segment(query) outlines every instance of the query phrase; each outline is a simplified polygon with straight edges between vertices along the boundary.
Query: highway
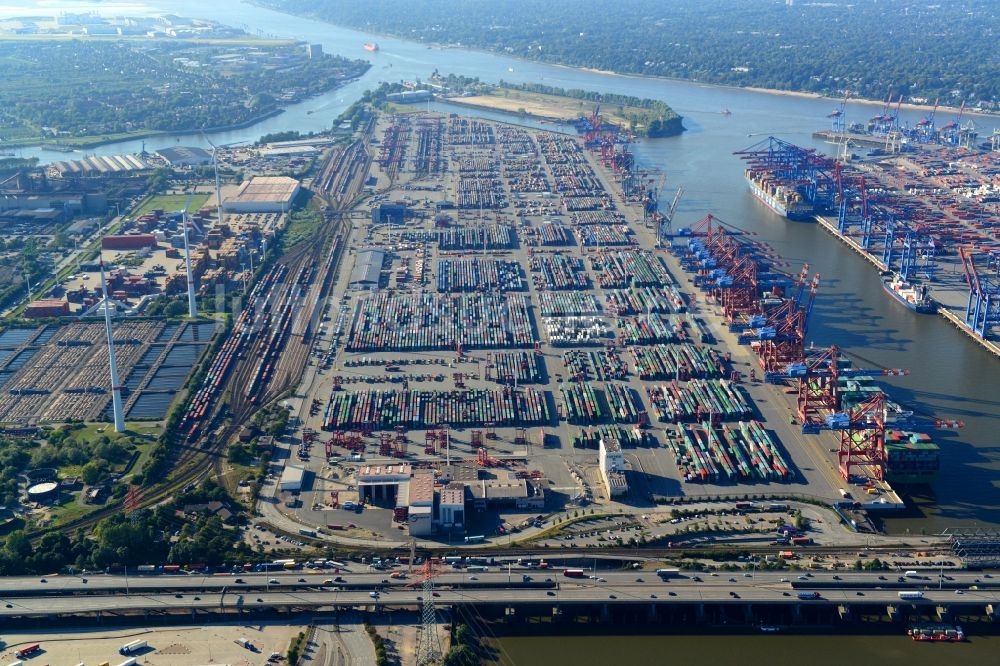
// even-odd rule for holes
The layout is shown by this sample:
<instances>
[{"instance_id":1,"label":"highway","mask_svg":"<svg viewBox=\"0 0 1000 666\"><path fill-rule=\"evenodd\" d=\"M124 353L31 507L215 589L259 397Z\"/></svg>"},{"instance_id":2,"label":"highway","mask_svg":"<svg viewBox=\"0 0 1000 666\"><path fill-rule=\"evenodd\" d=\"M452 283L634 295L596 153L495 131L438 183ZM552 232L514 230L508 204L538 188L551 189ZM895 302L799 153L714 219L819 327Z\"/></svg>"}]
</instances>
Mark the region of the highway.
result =
<instances>
[{"instance_id":1,"label":"highway","mask_svg":"<svg viewBox=\"0 0 1000 666\"><path fill-rule=\"evenodd\" d=\"M498 572L495 568L489 573L447 572L435 577L435 602L447 605L473 604L714 603L753 603L920 604L979 606L1000 603L1000 579L987 578L988 574L955 573L939 581L937 571L923 579L907 578L901 582L898 574L842 573L826 572L809 576L796 572L717 573L682 572L679 576L662 580L652 571L616 571L596 574L597 578L571 578L552 570L515 570ZM363 606L377 603L370 593L377 590L379 606L412 606L421 600L420 578L392 579L387 572L341 573L344 582L323 584L338 577L334 574L302 574L283 572L237 576L159 576L129 577L127 594L124 576L96 576L83 583L81 578L60 576L42 583L36 578L11 578L0 581L0 616L55 615L95 612L174 612L186 610L229 611L286 607L317 609L330 606ZM903 590L921 590L924 599L900 601L898 593ZM820 599L801 601L797 594L803 591L818 591Z\"/></svg>"}]
</instances>

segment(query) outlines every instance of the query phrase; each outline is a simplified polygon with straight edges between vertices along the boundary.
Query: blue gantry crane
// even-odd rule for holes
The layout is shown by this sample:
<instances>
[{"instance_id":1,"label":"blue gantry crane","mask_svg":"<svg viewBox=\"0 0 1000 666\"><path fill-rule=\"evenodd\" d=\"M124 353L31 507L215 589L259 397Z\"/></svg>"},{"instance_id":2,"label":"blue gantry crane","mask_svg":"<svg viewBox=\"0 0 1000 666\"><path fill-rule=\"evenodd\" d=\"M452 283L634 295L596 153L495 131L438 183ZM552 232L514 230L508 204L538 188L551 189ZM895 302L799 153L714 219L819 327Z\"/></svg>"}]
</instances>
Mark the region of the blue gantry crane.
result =
<instances>
[{"instance_id":1,"label":"blue gantry crane","mask_svg":"<svg viewBox=\"0 0 1000 666\"><path fill-rule=\"evenodd\" d=\"M995 276L989 276L979 270L976 264L974 252L970 248L960 247L959 251L965 274L965 278L970 290L964 322L978 337L987 338L991 336L992 328L1000 323L1000 280Z\"/></svg>"}]
</instances>

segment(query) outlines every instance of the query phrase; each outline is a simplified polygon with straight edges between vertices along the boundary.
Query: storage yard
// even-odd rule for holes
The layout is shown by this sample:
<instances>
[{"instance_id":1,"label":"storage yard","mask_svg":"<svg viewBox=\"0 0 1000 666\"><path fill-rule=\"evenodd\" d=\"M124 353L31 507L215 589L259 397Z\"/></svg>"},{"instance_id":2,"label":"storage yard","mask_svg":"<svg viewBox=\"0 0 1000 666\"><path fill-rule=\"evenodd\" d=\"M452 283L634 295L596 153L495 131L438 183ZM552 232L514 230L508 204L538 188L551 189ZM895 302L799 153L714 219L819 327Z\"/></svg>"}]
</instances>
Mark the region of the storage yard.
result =
<instances>
[{"instance_id":1,"label":"storage yard","mask_svg":"<svg viewBox=\"0 0 1000 666\"><path fill-rule=\"evenodd\" d=\"M111 394L108 376L108 354L103 321L82 321L75 323L31 329L9 329L0 335L0 422L22 425L80 420L87 421L103 420L110 408ZM161 321L124 321L115 324L114 335L119 372L124 381L124 406L127 419L162 419L184 381L211 341L216 322L169 323Z\"/></svg>"},{"instance_id":2,"label":"storage yard","mask_svg":"<svg viewBox=\"0 0 1000 666\"><path fill-rule=\"evenodd\" d=\"M155 666L197 666L203 664L253 664L266 663L269 656L276 652L284 656L291 640L304 627L267 621L250 626L238 623L216 623L205 626L188 626L118 627L111 629L69 629L62 627L56 630L35 629L25 632L4 632L4 648L2 655L6 663L15 663L15 652L28 644L40 644L43 651L34 661L41 659L50 664L84 664L121 663L128 658L120 654L120 649L127 644L138 642L147 644L133 653L139 663ZM252 650L239 642L245 639L245 645L253 645Z\"/></svg>"},{"instance_id":3,"label":"storage yard","mask_svg":"<svg viewBox=\"0 0 1000 666\"><path fill-rule=\"evenodd\" d=\"M845 395L886 369L856 370L842 359L832 365L805 348L804 327L818 284L805 267L799 275L780 273L762 247L711 217L672 238L656 237L647 194L623 196L616 158L587 150L580 140L492 122L424 114L382 117L372 128L372 215L352 227L345 264L334 283L300 391L306 397L287 401L303 421L290 454L305 470L300 507L276 485L265 508L336 537L325 526L393 541L404 531L453 543L462 534L504 535L504 525L534 513L596 503L603 508L648 506L657 499L710 495L814 498L887 510L903 506L887 479L912 479L932 472L938 453L929 438L867 422L868 399L891 405L882 394L864 393L836 404L824 398L830 376ZM444 497L475 508L458 521L437 515ZM726 256L757 272L753 285L743 286ZM427 474L436 487L429 500L413 488Z\"/></svg>"}]
</instances>

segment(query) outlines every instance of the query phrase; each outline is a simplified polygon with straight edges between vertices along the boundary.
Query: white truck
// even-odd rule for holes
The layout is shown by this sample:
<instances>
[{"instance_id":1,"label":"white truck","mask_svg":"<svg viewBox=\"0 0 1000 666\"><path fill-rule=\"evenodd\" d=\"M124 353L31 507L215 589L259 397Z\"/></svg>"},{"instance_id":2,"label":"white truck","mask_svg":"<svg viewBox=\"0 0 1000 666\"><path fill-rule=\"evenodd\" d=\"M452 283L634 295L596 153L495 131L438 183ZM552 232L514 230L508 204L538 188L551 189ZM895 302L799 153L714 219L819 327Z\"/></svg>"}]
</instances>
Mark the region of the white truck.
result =
<instances>
[{"instance_id":1,"label":"white truck","mask_svg":"<svg viewBox=\"0 0 1000 666\"><path fill-rule=\"evenodd\" d=\"M119 653L126 656L134 654L138 651L148 647L148 642L145 640L134 640L120 647Z\"/></svg>"}]
</instances>

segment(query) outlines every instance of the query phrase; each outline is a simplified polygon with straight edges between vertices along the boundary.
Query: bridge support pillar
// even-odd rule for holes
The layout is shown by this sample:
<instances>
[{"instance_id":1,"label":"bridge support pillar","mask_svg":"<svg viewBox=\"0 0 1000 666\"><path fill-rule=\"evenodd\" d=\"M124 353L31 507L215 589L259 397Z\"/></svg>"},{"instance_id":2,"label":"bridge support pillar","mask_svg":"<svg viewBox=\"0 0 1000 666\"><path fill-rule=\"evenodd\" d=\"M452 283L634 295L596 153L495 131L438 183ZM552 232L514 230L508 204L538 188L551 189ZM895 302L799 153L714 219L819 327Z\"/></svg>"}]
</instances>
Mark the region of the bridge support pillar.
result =
<instances>
[{"instance_id":1,"label":"bridge support pillar","mask_svg":"<svg viewBox=\"0 0 1000 666\"><path fill-rule=\"evenodd\" d=\"M752 624L754 620L754 615L753 608L751 604L745 604L743 608L745 622L748 624Z\"/></svg>"},{"instance_id":2,"label":"bridge support pillar","mask_svg":"<svg viewBox=\"0 0 1000 666\"><path fill-rule=\"evenodd\" d=\"M792 607L792 614L794 623L798 623L801 621L802 609L802 604L794 604Z\"/></svg>"},{"instance_id":3,"label":"bridge support pillar","mask_svg":"<svg viewBox=\"0 0 1000 666\"><path fill-rule=\"evenodd\" d=\"M951 610L949 606L938 605L935 609L939 621L944 622L948 621L951 614Z\"/></svg>"},{"instance_id":4,"label":"bridge support pillar","mask_svg":"<svg viewBox=\"0 0 1000 666\"><path fill-rule=\"evenodd\" d=\"M601 605L600 614L601 619L605 621L609 620L610 614L609 607L606 603Z\"/></svg>"},{"instance_id":5,"label":"bridge support pillar","mask_svg":"<svg viewBox=\"0 0 1000 666\"><path fill-rule=\"evenodd\" d=\"M852 618L851 608L847 605L842 604L837 607L839 617L842 621L846 622L851 620Z\"/></svg>"},{"instance_id":6,"label":"bridge support pillar","mask_svg":"<svg viewBox=\"0 0 1000 666\"><path fill-rule=\"evenodd\" d=\"M706 619L706 610L704 604L698 604L695 611L696 613L696 617L699 622L704 622Z\"/></svg>"},{"instance_id":7,"label":"bridge support pillar","mask_svg":"<svg viewBox=\"0 0 1000 666\"><path fill-rule=\"evenodd\" d=\"M898 607L894 605L888 605L886 609L888 617L892 622L896 622L900 620L900 616Z\"/></svg>"},{"instance_id":8,"label":"bridge support pillar","mask_svg":"<svg viewBox=\"0 0 1000 666\"><path fill-rule=\"evenodd\" d=\"M658 615L657 608L656 604L650 604L648 610L647 616L649 621L652 622L656 620Z\"/></svg>"}]
</instances>

